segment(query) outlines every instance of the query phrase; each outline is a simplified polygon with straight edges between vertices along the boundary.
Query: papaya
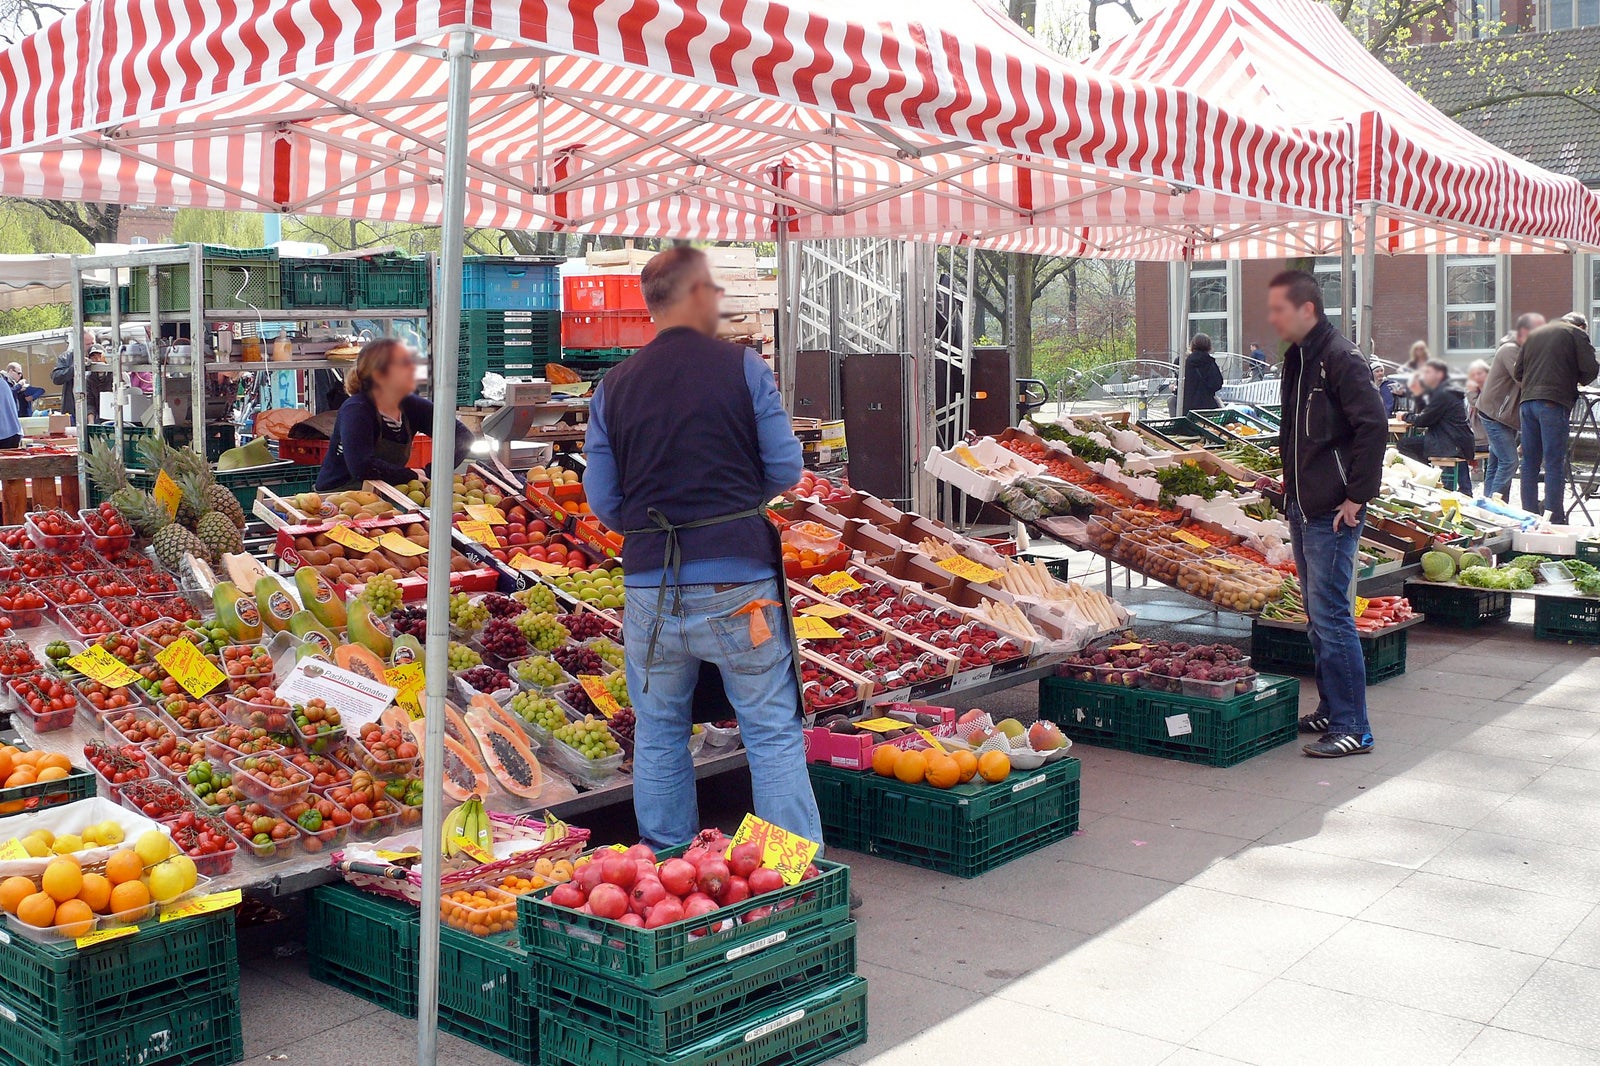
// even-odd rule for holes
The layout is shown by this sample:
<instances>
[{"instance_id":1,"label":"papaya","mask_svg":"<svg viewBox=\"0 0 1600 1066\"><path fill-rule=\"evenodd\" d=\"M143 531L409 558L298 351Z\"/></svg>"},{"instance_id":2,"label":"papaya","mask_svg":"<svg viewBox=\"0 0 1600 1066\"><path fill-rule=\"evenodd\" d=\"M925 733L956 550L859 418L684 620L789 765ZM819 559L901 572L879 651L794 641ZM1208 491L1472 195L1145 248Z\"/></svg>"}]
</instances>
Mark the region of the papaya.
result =
<instances>
[{"instance_id":1,"label":"papaya","mask_svg":"<svg viewBox=\"0 0 1600 1066\"><path fill-rule=\"evenodd\" d=\"M383 660L365 647L355 644L347 644L334 649L333 656L334 663L342 668L370 679L383 682L386 672Z\"/></svg>"},{"instance_id":2,"label":"papaya","mask_svg":"<svg viewBox=\"0 0 1600 1066\"><path fill-rule=\"evenodd\" d=\"M464 801L476 795L480 796L488 791L488 782L481 760L465 746L446 734L444 740L443 765L442 763L444 792L453 800Z\"/></svg>"},{"instance_id":3,"label":"papaya","mask_svg":"<svg viewBox=\"0 0 1600 1066\"><path fill-rule=\"evenodd\" d=\"M349 607L347 622L348 636L351 643L362 645L380 659L387 659L393 648L393 634L386 621L373 614L365 600L356 599Z\"/></svg>"},{"instance_id":4,"label":"papaya","mask_svg":"<svg viewBox=\"0 0 1600 1066\"><path fill-rule=\"evenodd\" d=\"M265 630L275 633L287 631L290 619L299 611L299 606L275 576L268 575L258 578L254 594L261 623Z\"/></svg>"},{"instance_id":5,"label":"papaya","mask_svg":"<svg viewBox=\"0 0 1600 1066\"><path fill-rule=\"evenodd\" d=\"M507 792L528 800L538 799L543 786L543 775L536 758L521 729L506 720L504 710L488 697L477 697L464 717L476 736L484 767Z\"/></svg>"},{"instance_id":6,"label":"papaya","mask_svg":"<svg viewBox=\"0 0 1600 1066\"><path fill-rule=\"evenodd\" d=\"M300 610L289 619L288 630L292 635L302 638L302 647L310 646L323 658L332 659L335 648L341 643L334 634L318 621L310 610Z\"/></svg>"},{"instance_id":7,"label":"papaya","mask_svg":"<svg viewBox=\"0 0 1600 1066\"><path fill-rule=\"evenodd\" d=\"M409 712L395 704L392 704L379 715L379 725L383 728L395 728L411 735L420 743L420 738L415 736L420 730L420 723L412 719Z\"/></svg>"},{"instance_id":8,"label":"papaya","mask_svg":"<svg viewBox=\"0 0 1600 1066\"><path fill-rule=\"evenodd\" d=\"M295 573L295 581L303 606L314 616L316 620L328 629L335 632L346 627L347 619L347 608L337 590L312 566L300 566Z\"/></svg>"},{"instance_id":9,"label":"papaya","mask_svg":"<svg viewBox=\"0 0 1600 1066\"><path fill-rule=\"evenodd\" d=\"M262 621L254 599L244 593L232 581L221 581L213 589L213 606L219 621L235 641L243 642L259 640L262 630Z\"/></svg>"},{"instance_id":10,"label":"papaya","mask_svg":"<svg viewBox=\"0 0 1600 1066\"><path fill-rule=\"evenodd\" d=\"M403 634L395 638L389 661L390 667L398 667L423 660L424 650L420 641L408 634Z\"/></svg>"}]
</instances>

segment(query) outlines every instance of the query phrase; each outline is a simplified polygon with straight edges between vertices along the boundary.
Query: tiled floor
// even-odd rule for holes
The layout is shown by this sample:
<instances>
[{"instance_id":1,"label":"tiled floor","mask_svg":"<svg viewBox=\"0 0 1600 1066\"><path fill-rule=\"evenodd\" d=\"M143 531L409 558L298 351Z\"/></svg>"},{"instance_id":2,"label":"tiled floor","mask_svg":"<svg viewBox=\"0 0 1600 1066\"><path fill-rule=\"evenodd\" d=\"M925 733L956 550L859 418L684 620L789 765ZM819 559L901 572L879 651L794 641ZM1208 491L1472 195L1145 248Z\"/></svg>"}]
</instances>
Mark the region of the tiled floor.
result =
<instances>
[{"instance_id":1,"label":"tiled floor","mask_svg":"<svg viewBox=\"0 0 1600 1066\"><path fill-rule=\"evenodd\" d=\"M1081 746L1083 811L1081 834L970 882L946 877L841 851L866 902L859 912L861 973L871 980L870 1043L845 1058L856 1065L1034 1063L1184 1066L1330 1064L1553 1066L1600 1063L1600 729L1600 653L1534 642L1524 605L1512 623L1476 632L1415 628L1406 675L1370 690L1377 751L1366 757L1316 763L1285 747L1230 769L1211 769ZM411 1061L415 1035L408 1024L308 980L303 958L268 956L246 964L247 1060L324 1064ZM504 1061L446 1037L440 1062L472 1064ZM1032 714L1037 695L1031 686L990 701L1003 713ZM1162 624L1178 627L1211 621L1208 611L1180 618L1164 610Z\"/></svg>"}]
</instances>

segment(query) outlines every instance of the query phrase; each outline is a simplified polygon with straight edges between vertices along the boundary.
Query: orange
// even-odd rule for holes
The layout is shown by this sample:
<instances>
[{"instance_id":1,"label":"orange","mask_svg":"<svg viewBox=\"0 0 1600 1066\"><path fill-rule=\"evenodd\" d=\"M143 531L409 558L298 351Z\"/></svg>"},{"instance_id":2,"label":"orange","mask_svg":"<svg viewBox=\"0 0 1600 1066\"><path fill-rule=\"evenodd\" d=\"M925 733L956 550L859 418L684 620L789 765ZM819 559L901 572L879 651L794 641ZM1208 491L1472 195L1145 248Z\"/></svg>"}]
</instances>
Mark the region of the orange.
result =
<instances>
[{"instance_id":1,"label":"orange","mask_svg":"<svg viewBox=\"0 0 1600 1066\"><path fill-rule=\"evenodd\" d=\"M51 861L45 869L41 883L42 890L58 903L77 897L83 886L82 870L77 861L68 857L61 857Z\"/></svg>"},{"instance_id":2,"label":"orange","mask_svg":"<svg viewBox=\"0 0 1600 1066\"><path fill-rule=\"evenodd\" d=\"M59 904L55 913L54 922L62 936L75 938L83 936L90 932L93 926L94 915L88 904L73 898Z\"/></svg>"},{"instance_id":3,"label":"orange","mask_svg":"<svg viewBox=\"0 0 1600 1066\"><path fill-rule=\"evenodd\" d=\"M89 906L93 911L104 912L108 906L113 887L110 881L100 874L90 873L83 875L83 881L78 898Z\"/></svg>"},{"instance_id":4,"label":"orange","mask_svg":"<svg viewBox=\"0 0 1600 1066\"><path fill-rule=\"evenodd\" d=\"M54 768L69 772L71 765L70 761L65 755L56 752L44 752L35 765L42 770L48 768Z\"/></svg>"},{"instance_id":5,"label":"orange","mask_svg":"<svg viewBox=\"0 0 1600 1066\"><path fill-rule=\"evenodd\" d=\"M50 766L40 769L36 777L36 782L45 782L63 779L68 776L68 771L57 766Z\"/></svg>"},{"instance_id":6,"label":"orange","mask_svg":"<svg viewBox=\"0 0 1600 1066\"><path fill-rule=\"evenodd\" d=\"M10 914L17 914L19 905L26 897L35 893L37 888L30 878L22 876L11 876L0 882L0 908Z\"/></svg>"},{"instance_id":7,"label":"orange","mask_svg":"<svg viewBox=\"0 0 1600 1066\"><path fill-rule=\"evenodd\" d=\"M890 743L881 743L874 749L872 757L872 769L881 776L890 777L895 776L895 767L902 750Z\"/></svg>"},{"instance_id":8,"label":"orange","mask_svg":"<svg viewBox=\"0 0 1600 1066\"><path fill-rule=\"evenodd\" d=\"M32 784L36 779L36 772L32 766L22 766L15 769L5 780L5 787L14 787L27 784Z\"/></svg>"},{"instance_id":9,"label":"orange","mask_svg":"<svg viewBox=\"0 0 1600 1066\"><path fill-rule=\"evenodd\" d=\"M16 752L12 756L14 766L24 766L37 767L40 758L43 753L32 750Z\"/></svg>"},{"instance_id":10,"label":"orange","mask_svg":"<svg viewBox=\"0 0 1600 1066\"><path fill-rule=\"evenodd\" d=\"M142 882L137 880L131 880L116 885L112 890L109 901L110 912L119 915L145 908L149 905L150 897L148 890Z\"/></svg>"},{"instance_id":11,"label":"orange","mask_svg":"<svg viewBox=\"0 0 1600 1066\"><path fill-rule=\"evenodd\" d=\"M978 761L978 771L985 781L992 783L1004 780L1011 773L1011 765L1007 755L997 751L991 751L983 754Z\"/></svg>"},{"instance_id":12,"label":"orange","mask_svg":"<svg viewBox=\"0 0 1600 1066\"><path fill-rule=\"evenodd\" d=\"M0 749L0 780L4 780L13 772L14 766L13 758L9 750Z\"/></svg>"},{"instance_id":13,"label":"orange","mask_svg":"<svg viewBox=\"0 0 1600 1066\"><path fill-rule=\"evenodd\" d=\"M960 783L967 783L977 774L979 765L978 757L970 751L962 749L957 749L950 755L958 767Z\"/></svg>"},{"instance_id":14,"label":"orange","mask_svg":"<svg viewBox=\"0 0 1600 1066\"><path fill-rule=\"evenodd\" d=\"M143 862L132 848L123 848L112 854L106 865L105 877L115 886L138 880L143 874Z\"/></svg>"},{"instance_id":15,"label":"orange","mask_svg":"<svg viewBox=\"0 0 1600 1066\"><path fill-rule=\"evenodd\" d=\"M40 892L25 897L19 905L17 915L20 920L29 925L41 928L47 928L54 924L54 918L56 910L56 902L47 894Z\"/></svg>"},{"instance_id":16,"label":"orange","mask_svg":"<svg viewBox=\"0 0 1600 1066\"><path fill-rule=\"evenodd\" d=\"M921 751L909 750L901 752L895 763L894 774L897 779L908 784L922 782L925 776L927 765L927 759Z\"/></svg>"},{"instance_id":17,"label":"orange","mask_svg":"<svg viewBox=\"0 0 1600 1066\"><path fill-rule=\"evenodd\" d=\"M926 760L925 782L936 788L943 789L951 788L959 782L960 772L958 764L947 754L935 751L929 753Z\"/></svg>"}]
</instances>

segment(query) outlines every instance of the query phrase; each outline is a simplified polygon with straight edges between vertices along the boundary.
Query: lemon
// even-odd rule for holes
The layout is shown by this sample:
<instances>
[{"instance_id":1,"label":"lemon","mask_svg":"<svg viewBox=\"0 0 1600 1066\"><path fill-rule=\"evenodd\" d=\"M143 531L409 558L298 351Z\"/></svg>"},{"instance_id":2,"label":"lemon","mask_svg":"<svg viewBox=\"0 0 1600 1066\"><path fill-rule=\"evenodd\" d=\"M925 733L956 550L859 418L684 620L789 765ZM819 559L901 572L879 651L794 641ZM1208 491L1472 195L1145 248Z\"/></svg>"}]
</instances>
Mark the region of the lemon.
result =
<instances>
[{"instance_id":1,"label":"lemon","mask_svg":"<svg viewBox=\"0 0 1600 1066\"><path fill-rule=\"evenodd\" d=\"M122 827L116 821L108 820L94 827L97 839L102 846L111 846L122 843L125 838L125 833Z\"/></svg>"},{"instance_id":2,"label":"lemon","mask_svg":"<svg viewBox=\"0 0 1600 1066\"><path fill-rule=\"evenodd\" d=\"M52 848L53 852L58 855L66 855L81 850L84 846L83 839L76 834L64 834L55 838Z\"/></svg>"},{"instance_id":3,"label":"lemon","mask_svg":"<svg viewBox=\"0 0 1600 1066\"><path fill-rule=\"evenodd\" d=\"M43 838L37 835L30 835L21 841L22 845L29 855L36 858L45 857L51 854L50 845L46 844Z\"/></svg>"},{"instance_id":4,"label":"lemon","mask_svg":"<svg viewBox=\"0 0 1600 1066\"><path fill-rule=\"evenodd\" d=\"M147 868L165 860L172 852L171 840L159 830L148 830L141 835L135 845L135 851Z\"/></svg>"}]
</instances>

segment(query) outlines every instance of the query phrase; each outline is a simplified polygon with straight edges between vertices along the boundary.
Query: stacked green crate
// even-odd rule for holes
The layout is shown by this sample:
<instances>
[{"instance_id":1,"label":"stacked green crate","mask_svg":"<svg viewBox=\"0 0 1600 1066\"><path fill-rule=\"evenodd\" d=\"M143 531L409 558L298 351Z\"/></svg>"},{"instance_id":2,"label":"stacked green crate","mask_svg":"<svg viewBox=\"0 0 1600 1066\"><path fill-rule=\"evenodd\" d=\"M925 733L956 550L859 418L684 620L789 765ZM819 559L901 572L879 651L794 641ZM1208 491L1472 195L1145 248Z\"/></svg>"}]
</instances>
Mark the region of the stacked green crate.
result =
<instances>
[{"instance_id":1,"label":"stacked green crate","mask_svg":"<svg viewBox=\"0 0 1600 1066\"><path fill-rule=\"evenodd\" d=\"M539 1022L539 1062L551 1066L759 1066L764 1063L804 1066L829 1059L866 1041L866 983L855 977L856 929L848 910L848 868L819 859L820 876L749 901L750 910L772 908L766 916L723 920L713 913L718 929L693 929L689 920L656 929L633 928L552 905L542 890L519 900L518 933L533 959Z\"/></svg>"},{"instance_id":2,"label":"stacked green crate","mask_svg":"<svg viewBox=\"0 0 1600 1066\"><path fill-rule=\"evenodd\" d=\"M83 948L67 943L43 943L0 933L0 1064L10 1066L224 1066L242 1058L242 1033L239 1009L239 967L232 909L207 915L148 926L135 933Z\"/></svg>"},{"instance_id":3,"label":"stacked green crate","mask_svg":"<svg viewBox=\"0 0 1600 1066\"><path fill-rule=\"evenodd\" d=\"M482 396L482 381L485 374L493 373L512 378L544 377L544 366L561 359L560 311L500 310L465 310L461 314L458 366L458 391L464 402L472 402Z\"/></svg>"}]
</instances>

